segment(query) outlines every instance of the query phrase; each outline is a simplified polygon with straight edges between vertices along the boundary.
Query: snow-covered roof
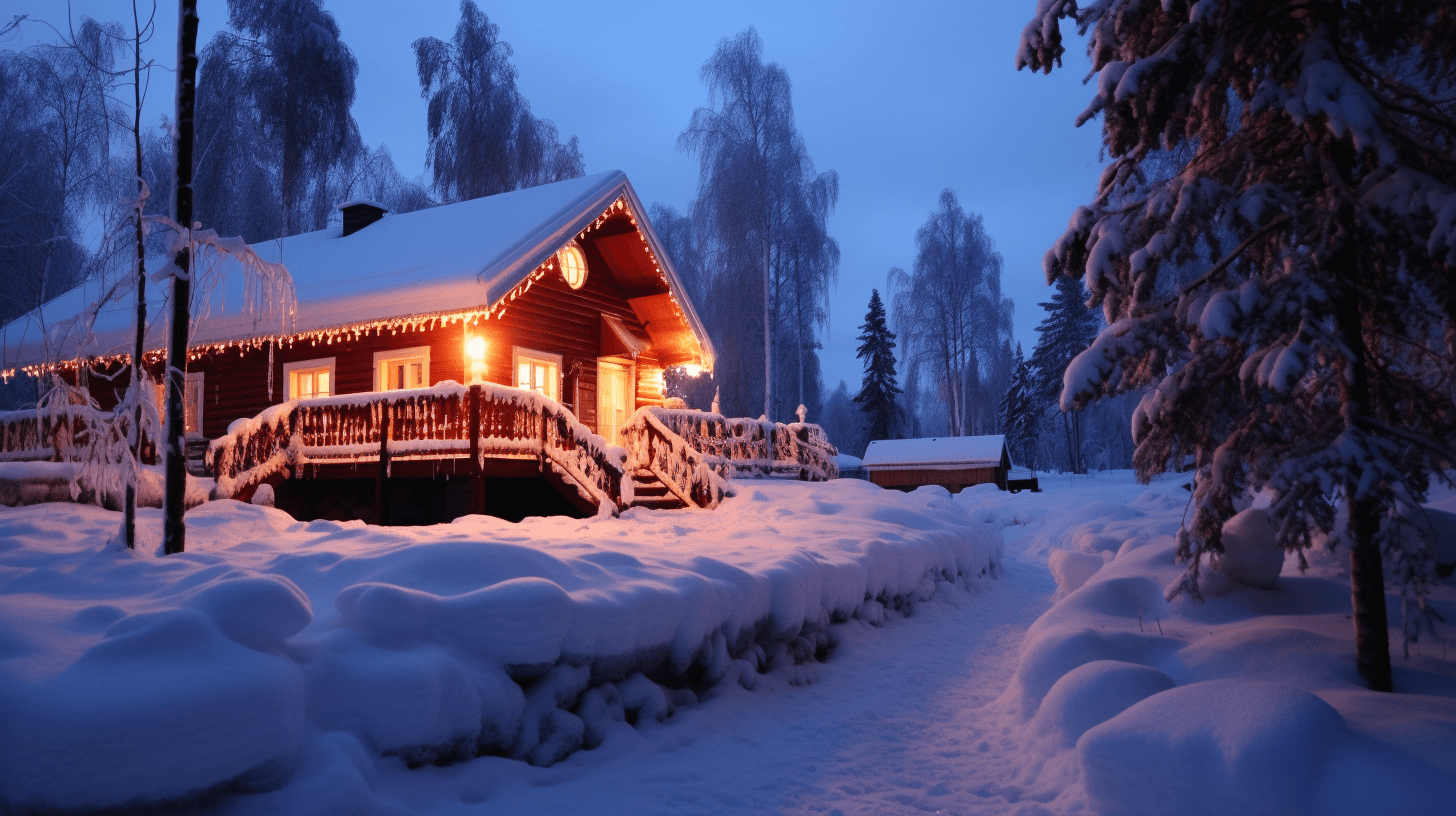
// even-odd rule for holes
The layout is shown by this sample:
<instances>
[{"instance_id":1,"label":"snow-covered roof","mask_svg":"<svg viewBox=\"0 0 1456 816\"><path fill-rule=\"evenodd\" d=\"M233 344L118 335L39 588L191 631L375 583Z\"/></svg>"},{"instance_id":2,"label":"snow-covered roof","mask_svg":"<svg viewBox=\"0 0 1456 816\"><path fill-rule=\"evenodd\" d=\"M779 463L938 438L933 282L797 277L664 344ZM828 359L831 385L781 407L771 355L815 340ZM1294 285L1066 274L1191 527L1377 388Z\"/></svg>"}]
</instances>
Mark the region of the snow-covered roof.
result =
<instances>
[{"instance_id":1,"label":"snow-covered roof","mask_svg":"<svg viewBox=\"0 0 1456 816\"><path fill-rule=\"evenodd\" d=\"M620 197L624 198L662 269L691 328L711 360L709 340L627 177L620 171L611 171L546 185L387 217L345 237L337 227L251 245L264 260L282 263L292 275L297 297L297 314L285 333L293 334L494 305ZM129 292L108 302L97 315L90 340L78 349L76 318L101 297L106 284L90 281L3 327L4 368L38 364L51 360L127 353L133 342L134 301ZM241 275L233 273L211 294L194 295L192 347L277 335L283 323L280 312L245 312ZM162 307L167 287L149 283L147 292L151 324L147 339L148 350L164 348L166 335ZM162 259L150 259L148 272L161 267ZM48 355L41 326L51 338Z\"/></svg>"},{"instance_id":2,"label":"snow-covered roof","mask_svg":"<svg viewBox=\"0 0 1456 816\"><path fill-rule=\"evenodd\" d=\"M947 437L870 441L863 459L865 469L908 469L915 468L944 469L956 467L995 465L1000 463L1004 446L1004 435L987 435L981 436Z\"/></svg>"}]
</instances>

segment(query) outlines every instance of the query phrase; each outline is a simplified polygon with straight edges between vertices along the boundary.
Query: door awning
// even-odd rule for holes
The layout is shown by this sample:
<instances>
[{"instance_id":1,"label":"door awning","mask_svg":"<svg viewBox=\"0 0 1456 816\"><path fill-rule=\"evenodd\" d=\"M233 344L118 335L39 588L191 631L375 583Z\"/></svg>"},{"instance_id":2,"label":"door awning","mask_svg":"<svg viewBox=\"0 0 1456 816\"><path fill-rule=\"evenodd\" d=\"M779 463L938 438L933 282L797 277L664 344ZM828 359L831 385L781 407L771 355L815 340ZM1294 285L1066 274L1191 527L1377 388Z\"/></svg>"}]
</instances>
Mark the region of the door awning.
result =
<instances>
[{"instance_id":1,"label":"door awning","mask_svg":"<svg viewBox=\"0 0 1456 816\"><path fill-rule=\"evenodd\" d=\"M602 322L601 343L603 355L609 355L625 354L634 359L649 348L647 343L637 338L625 325L619 317L605 313L601 313Z\"/></svg>"}]
</instances>

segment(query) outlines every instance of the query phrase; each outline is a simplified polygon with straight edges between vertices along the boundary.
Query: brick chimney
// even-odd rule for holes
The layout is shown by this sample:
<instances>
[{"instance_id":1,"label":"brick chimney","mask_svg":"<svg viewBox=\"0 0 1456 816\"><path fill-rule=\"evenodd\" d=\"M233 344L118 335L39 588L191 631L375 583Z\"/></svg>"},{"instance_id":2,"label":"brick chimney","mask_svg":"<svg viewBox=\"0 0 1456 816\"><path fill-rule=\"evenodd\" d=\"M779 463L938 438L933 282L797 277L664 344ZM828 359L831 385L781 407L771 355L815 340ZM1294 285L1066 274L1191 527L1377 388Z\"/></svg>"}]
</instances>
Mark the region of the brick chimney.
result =
<instances>
[{"instance_id":1,"label":"brick chimney","mask_svg":"<svg viewBox=\"0 0 1456 816\"><path fill-rule=\"evenodd\" d=\"M363 200L349 200L337 206L342 213L343 225L342 236L348 236L366 227L382 218L388 210L381 204L375 202Z\"/></svg>"}]
</instances>

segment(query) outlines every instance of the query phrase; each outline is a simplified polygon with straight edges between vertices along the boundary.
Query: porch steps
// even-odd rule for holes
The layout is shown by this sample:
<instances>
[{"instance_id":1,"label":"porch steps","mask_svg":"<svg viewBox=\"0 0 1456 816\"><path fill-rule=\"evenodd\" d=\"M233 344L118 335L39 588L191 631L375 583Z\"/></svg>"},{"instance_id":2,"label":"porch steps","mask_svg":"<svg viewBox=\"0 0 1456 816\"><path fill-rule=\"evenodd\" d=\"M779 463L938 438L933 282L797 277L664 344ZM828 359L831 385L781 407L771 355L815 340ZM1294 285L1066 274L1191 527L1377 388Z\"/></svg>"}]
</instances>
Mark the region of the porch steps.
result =
<instances>
[{"instance_id":1,"label":"porch steps","mask_svg":"<svg viewBox=\"0 0 1456 816\"><path fill-rule=\"evenodd\" d=\"M209 439L196 435L190 435L185 438L185 469L191 475L197 477L206 477L211 475L205 461L205 457L210 443Z\"/></svg>"},{"instance_id":2,"label":"porch steps","mask_svg":"<svg viewBox=\"0 0 1456 816\"><path fill-rule=\"evenodd\" d=\"M670 492L666 486L650 471L644 468L639 468L630 475L633 482L633 507L646 507L650 509L683 509L686 505Z\"/></svg>"}]
</instances>

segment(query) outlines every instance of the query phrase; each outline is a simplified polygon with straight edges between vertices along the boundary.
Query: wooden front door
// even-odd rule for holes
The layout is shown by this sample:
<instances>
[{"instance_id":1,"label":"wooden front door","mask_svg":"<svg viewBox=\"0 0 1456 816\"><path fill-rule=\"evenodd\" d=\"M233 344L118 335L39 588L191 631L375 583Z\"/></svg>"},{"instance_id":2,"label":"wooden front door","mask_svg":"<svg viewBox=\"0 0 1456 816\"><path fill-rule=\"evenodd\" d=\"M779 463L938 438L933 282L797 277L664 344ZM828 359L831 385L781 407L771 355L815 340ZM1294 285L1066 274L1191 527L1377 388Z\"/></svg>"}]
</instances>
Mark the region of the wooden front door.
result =
<instances>
[{"instance_id":1,"label":"wooden front door","mask_svg":"<svg viewBox=\"0 0 1456 816\"><path fill-rule=\"evenodd\" d=\"M632 413L633 369L629 364L601 358L598 363L597 399L597 431L610 445L621 445L621 430Z\"/></svg>"}]
</instances>

